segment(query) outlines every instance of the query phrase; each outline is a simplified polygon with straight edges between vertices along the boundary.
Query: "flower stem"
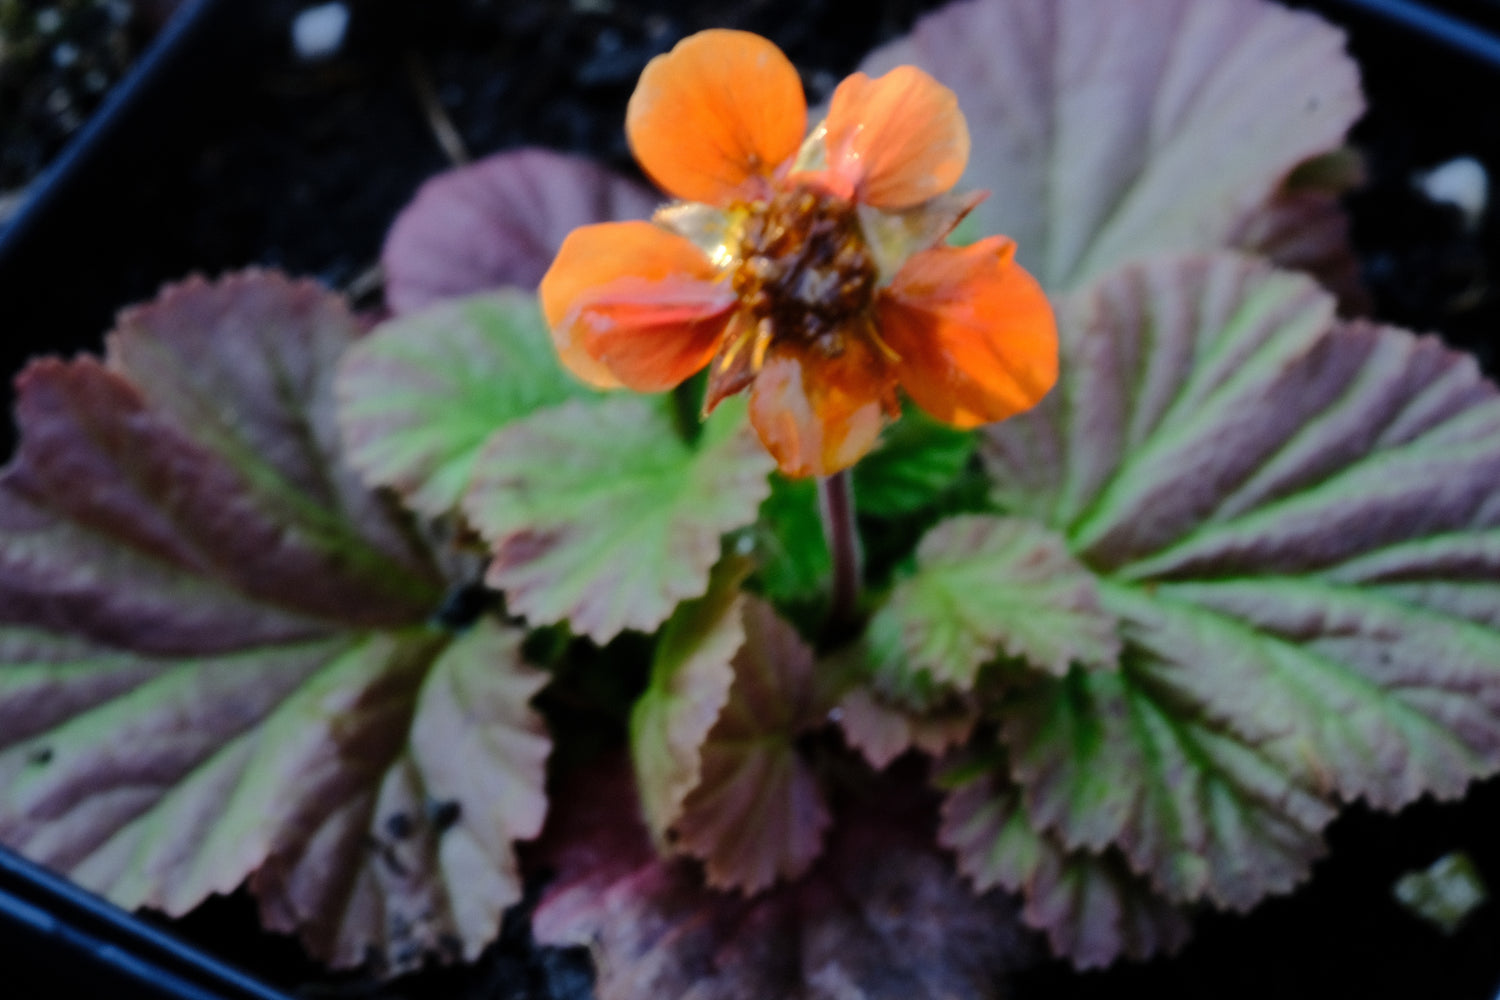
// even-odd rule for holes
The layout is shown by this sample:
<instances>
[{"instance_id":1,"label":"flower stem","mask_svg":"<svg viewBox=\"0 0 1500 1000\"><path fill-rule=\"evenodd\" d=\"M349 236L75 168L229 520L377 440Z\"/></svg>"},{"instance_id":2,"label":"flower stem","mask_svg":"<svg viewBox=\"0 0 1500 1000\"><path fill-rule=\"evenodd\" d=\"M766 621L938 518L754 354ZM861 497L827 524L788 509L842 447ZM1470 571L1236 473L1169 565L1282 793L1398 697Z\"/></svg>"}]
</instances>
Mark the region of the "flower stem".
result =
<instances>
[{"instance_id":1,"label":"flower stem","mask_svg":"<svg viewBox=\"0 0 1500 1000\"><path fill-rule=\"evenodd\" d=\"M862 564L862 558L855 521L851 474L847 469L832 476L818 479L819 505L824 531L832 558L833 575L828 627L831 638L851 630L857 620Z\"/></svg>"}]
</instances>

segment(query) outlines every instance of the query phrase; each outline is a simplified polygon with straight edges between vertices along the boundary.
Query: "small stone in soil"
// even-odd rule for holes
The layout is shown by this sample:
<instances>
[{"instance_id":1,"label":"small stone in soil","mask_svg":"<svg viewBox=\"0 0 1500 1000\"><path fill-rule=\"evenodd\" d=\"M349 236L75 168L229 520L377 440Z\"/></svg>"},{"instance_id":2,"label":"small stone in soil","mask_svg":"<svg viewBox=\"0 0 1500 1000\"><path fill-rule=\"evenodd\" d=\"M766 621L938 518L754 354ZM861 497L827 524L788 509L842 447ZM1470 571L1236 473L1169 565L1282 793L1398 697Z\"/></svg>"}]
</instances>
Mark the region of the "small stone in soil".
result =
<instances>
[{"instance_id":1,"label":"small stone in soil","mask_svg":"<svg viewBox=\"0 0 1500 1000\"><path fill-rule=\"evenodd\" d=\"M1408 873L1400 878L1393 887L1394 896L1407 910L1451 936L1466 920L1470 914L1487 900L1487 890L1472 859L1461 850L1445 855L1427 869Z\"/></svg>"},{"instance_id":2,"label":"small stone in soil","mask_svg":"<svg viewBox=\"0 0 1500 1000\"><path fill-rule=\"evenodd\" d=\"M1456 158L1414 175L1413 183L1432 202L1455 206L1463 215L1466 226L1472 230L1479 224L1486 210L1488 199L1488 178L1484 167L1475 157L1466 156Z\"/></svg>"},{"instance_id":3,"label":"small stone in soil","mask_svg":"<svg viewBox=\"0 0 1500 1000\"><path fill-rule=\"evenodd\" d=\"M307 8L296 15L291 26L293 48L299 58L305 62L322 61L337 55L342 48L350 19L350 9L343 2L331 2Z\"/></svg>"}]
</instances>

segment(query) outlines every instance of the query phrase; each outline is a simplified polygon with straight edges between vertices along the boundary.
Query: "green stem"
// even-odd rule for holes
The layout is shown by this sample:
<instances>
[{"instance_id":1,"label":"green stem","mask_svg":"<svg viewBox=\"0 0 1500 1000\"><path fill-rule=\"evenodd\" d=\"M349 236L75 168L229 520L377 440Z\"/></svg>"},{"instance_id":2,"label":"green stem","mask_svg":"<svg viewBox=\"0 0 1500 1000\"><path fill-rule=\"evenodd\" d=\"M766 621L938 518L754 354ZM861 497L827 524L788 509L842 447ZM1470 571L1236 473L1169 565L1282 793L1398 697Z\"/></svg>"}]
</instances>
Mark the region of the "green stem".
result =
<instances>
[{"instance_id":1,"label":"green stem","mask_svg":"<svg viewBox=\"0 0 1500 1000\"><path fill-rule=\"evenodd\" d=\"M831 637L850 631L857 622L862 565L862 556L856 527L851 476L848 469L818 480L819 505L824 531L832 558L833 574L828 626Z\"/></svg>"},{"instance_id":2,"label":"green stem","mask_svg":"<svg viewBox=\"0 0 1500 1000\"><path fill-rule=\"evenodd\" d=\"M696 443L702 431L702 416L701 409L704 393L704 379L701 373L678 385L673 391L673 413L679 434L685 443L692 445Z\"/></svg>"}]
</instances>

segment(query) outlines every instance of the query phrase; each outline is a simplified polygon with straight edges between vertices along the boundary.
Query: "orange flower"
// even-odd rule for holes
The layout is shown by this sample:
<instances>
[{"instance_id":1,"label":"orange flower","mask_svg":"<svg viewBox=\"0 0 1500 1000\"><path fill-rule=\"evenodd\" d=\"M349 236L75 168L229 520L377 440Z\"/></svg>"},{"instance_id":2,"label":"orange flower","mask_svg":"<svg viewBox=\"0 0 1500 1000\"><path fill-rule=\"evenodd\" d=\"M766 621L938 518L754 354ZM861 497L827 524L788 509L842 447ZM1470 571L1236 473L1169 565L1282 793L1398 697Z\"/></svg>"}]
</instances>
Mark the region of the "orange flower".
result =
<instances>
[{"instance_id":1,"label":"orange flower","mask_svg":"<svg viewBox=\"0 0 1500 1000\"><path fill-rule=\"evenodd\" d=\"M887 418L899 415L897 387L935 417L963 428L1003 419L1036 405L1057 378L1056 332L1050 306L1036 281L1012 261L1014 242L995 236L962 248L943 245L952 228L984 197L949 193L966 166L970 137L953 93L916 68L904 65L876 79L857 73L837 87L826 119L804 139L807 111L797 71L773 43L750 33L712 29L689 37L647 66L628 106L627 134L636 159L661 188L681 200L659 211L652 222L607 223L579 228L567 237L539 290L560 357L580 378L596 386L665 391L710 365L705 413L728 395L750 386L750 419L786 475L829 475L853 464L874 445Z\"/></svg>"}]
</instances>

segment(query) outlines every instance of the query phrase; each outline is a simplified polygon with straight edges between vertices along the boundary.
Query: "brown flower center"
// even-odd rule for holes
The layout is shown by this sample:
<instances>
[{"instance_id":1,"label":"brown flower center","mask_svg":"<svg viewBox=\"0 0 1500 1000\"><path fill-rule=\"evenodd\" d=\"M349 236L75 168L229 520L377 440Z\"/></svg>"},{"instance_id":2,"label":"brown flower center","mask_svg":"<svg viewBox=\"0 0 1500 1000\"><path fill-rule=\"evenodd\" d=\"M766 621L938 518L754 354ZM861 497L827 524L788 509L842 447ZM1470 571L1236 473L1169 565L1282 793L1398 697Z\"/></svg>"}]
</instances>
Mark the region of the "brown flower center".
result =
<instances>
[{"instance_id":1,"label":"brown flower center","mask_svg":"<svg viewBox=\"0 0 1500 1000\"><path fill-rule=\"evenodd\" d=\"M731 286L762 332L768 327L771 339L794 341L831 357L841 353L850 321L865 315L870 307L877 283L877 265L865 241L854 206L843 199L803 186L777 195L761 209L751 212L743 225Z\"/></svg>"}]
</instances>

